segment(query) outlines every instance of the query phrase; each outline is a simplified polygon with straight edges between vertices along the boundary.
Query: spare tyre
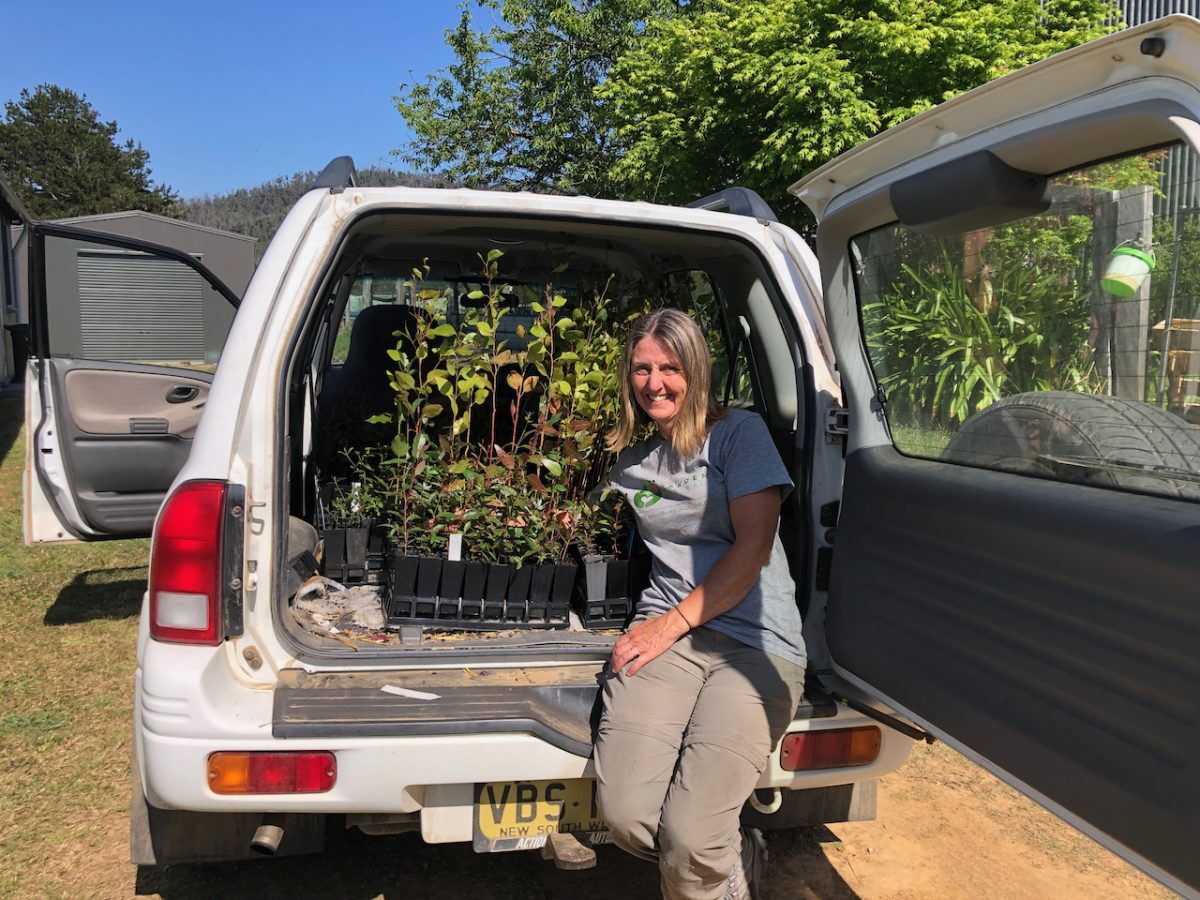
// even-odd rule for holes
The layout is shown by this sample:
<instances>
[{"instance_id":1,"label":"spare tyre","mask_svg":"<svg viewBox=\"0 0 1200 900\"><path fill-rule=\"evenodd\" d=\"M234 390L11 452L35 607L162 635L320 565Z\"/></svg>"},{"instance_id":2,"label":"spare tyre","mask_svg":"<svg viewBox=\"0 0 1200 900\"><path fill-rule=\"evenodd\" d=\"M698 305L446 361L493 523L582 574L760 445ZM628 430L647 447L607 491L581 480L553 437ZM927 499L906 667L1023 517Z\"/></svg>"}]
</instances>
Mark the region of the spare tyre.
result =
<instances>
[{"instance_id":1,"label":"spare tyre","mask_svg":"<svg viewBox=\"0 0 1200 900\"><path fill-rule=\"evenodd\" d=\"M998 401L967 420L948 443L941 457L947 461L1181 498L1200 499L1200 430L1176 415L1142 402L1114 397L1059 391L1017 394Z\"/></svg>"}]
</instances>

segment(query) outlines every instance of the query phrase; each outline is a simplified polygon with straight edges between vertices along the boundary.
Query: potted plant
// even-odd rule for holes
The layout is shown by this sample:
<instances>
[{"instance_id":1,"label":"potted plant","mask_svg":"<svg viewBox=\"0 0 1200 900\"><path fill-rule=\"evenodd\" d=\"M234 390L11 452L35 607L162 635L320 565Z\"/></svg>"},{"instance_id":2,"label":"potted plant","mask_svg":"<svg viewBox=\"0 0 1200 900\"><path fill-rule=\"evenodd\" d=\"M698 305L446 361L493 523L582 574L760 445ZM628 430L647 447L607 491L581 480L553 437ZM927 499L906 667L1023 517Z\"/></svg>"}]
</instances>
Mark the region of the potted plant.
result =
<instances>
[{"instance_id":1,"label":"potted plant","mask_svg":"<svg viewBox=\"0 0 1200 900\"><path fill-rule=\"evenodd\" d=\"M369 419L396 427L391 444L358 463L384 479L382 520L390 529L394 546L392 591L406 617L435 621L457 617L483 623L565 625L578 567L569 550L588 508L584 500L612 463L601 438L616 416L619 341L608 293L614 278L572 301L549 285L516 287L499 276L500 250L481 255L482 273L473 289L457 298L453 312L442 294L433 295L391 354L397 365L391 381L395 407ZM445 559L449 536L461 535L465 545L464 559ZM415 282L426 272L416 268Z\"/></svg>"}]
</instances>

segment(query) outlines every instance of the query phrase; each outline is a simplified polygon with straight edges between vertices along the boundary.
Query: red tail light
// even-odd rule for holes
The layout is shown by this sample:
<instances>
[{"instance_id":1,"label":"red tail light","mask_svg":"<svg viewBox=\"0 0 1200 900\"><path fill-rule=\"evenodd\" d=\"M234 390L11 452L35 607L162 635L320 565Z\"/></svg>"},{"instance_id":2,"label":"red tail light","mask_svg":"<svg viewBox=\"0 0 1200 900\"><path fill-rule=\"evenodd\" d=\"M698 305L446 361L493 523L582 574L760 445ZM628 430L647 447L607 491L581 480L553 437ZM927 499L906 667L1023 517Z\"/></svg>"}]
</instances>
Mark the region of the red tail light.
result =
<instances>
[{"instance_id":1,"label":"red tail light","mask_svg":"<svg viewBox=\"0 0 1200 900\"><path fill-rule=\"evenodd\" d=\"M852 728L790 733L783 738L780 750L781 767L788 771L798 771L863 765L873 762L878 758L881 742L881 732L877 726L863 726Z\"/></svg>"},{"instance_id":2,"label":"red tail light","mask_svg":"<svg viewBox=\"0 0 1200 900\"><path fill-rule=\"evenodd\" d=\"M208 758L208 781L211 791L220 794L260 794L315 793L329 791L336 783L336 760L332 753L323 751L277 752L229 752L212 753Z\"/></svg>"},{"instance_id":3,"label":"red tail light","mask_svg":"<svg viewBox=\"0 0 1200 900\"><path fill-rule=\"evenodd\" d=\"M222 526L224 515L226 483L214 481L192 481L183 484L169 496L161 512L153 541L150 563L150 634L158 641L216 646L222 640L220 607Z\"/></svg>"}]
</instances>

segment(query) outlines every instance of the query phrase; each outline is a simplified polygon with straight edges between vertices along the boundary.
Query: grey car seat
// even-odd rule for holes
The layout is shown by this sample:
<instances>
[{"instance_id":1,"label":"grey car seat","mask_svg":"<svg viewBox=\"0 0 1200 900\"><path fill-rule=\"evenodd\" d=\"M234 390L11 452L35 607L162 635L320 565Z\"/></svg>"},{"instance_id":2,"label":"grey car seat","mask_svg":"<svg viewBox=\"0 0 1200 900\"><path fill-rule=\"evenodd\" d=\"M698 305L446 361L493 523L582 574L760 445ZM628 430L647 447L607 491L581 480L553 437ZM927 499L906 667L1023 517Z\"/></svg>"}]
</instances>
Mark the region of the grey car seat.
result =
<instances>
[{"instance_id":1,"label":"grey car seat","mask_svg":"<svg viewBox=\"0 0 1200 900\"><path fill-rule=\"evenodd\" d=\"M395 395L390 386L390 373L398 366L388 352L399 347L410 355L413 349L410 335L416 322L416 313L411 307L400 305L375 305L363 309L354 320L345 362L339 367L331 367L326 376L319 404L318 431L316 438L318 463L327 472L341 448L367 445L388 440L395 433L394 426L371 426L364 420L376 414L395 412Z\"/></svg>"}]
</instances>

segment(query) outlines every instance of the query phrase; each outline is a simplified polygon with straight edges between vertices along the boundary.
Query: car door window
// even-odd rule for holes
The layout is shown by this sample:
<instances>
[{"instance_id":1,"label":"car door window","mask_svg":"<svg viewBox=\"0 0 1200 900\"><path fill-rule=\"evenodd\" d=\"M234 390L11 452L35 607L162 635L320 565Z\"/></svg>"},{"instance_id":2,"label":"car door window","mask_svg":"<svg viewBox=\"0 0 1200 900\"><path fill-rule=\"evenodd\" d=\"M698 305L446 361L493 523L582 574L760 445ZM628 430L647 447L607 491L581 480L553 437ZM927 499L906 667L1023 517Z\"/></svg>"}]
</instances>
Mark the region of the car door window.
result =
<instances>
[{"instance_id":1,"label":"car door window","mask_svg":"<svg viewBox=\"0 0 1200 900\"><path fill-rule=\"evenodd\" d=\"M215 369L235 311L228 298L185 262L145 251L72 236L48 234L45 239L45 350L52 356L178 367L211 372Z\"/></svg>"},{"instance_id":2,"label":"car door window","mask_svg":"<svg viewBox=\"0 0 1200 900\"><path fill-rule=\"evenodd\" d=\"M749 408L755 407L755 396L749 356L750 350L746 329L740 321L731 321L718 287L706 271L695 269L672 273L669 278L669 287L675 303L693 315L705 336L712 361L712 389L722 405Z\"/></svg>"},{"instance_id":3,"label":"car door window","mask_svg":"<svg viewBox=\"0 0 1200 900\"><path fill-rule=\"evenodd\" d=\"M1018 472L1041 477L1200 500L1200 190L1196 187L1200 164L1194 152L1179 143L1101 162L1050 178L1046 212L1000 225L962 232L929 234L896 223L853 238L852 249L864 339L895 445L903 454Z\"/></svg>"}]
</instances>

